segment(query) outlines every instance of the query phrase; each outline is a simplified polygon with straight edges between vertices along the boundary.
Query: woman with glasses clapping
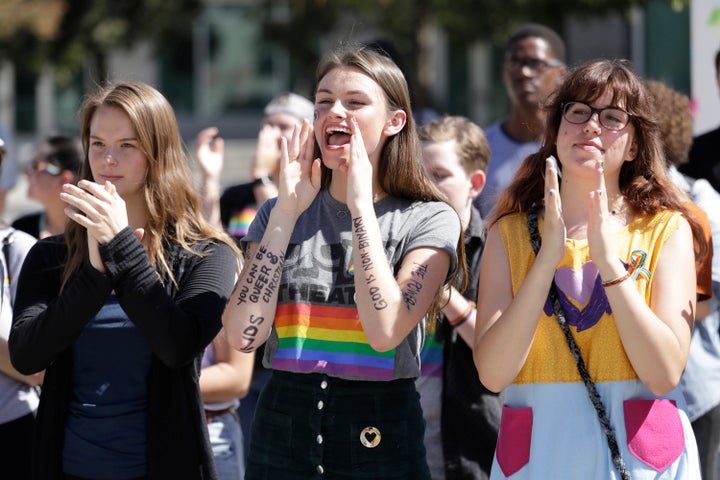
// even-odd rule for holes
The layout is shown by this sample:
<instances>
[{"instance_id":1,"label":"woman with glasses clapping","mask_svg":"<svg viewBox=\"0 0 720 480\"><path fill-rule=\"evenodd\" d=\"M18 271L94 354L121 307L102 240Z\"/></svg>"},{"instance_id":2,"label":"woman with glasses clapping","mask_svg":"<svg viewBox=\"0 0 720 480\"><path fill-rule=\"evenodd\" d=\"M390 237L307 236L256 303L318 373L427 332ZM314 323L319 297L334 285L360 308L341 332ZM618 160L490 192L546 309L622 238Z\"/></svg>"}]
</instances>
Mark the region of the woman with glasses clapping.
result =
<instances>
[{"instance_id":1,"label":"woman with glasses clapping","mask_svg":"<svg viewBox=\"0 0 720 480\"><path fill-rule=\"evenodd\" d=\"M682 203L686 200L668 178L653 102L626 60L601 60L582 65L570 72L548 101L545 138L538 152L527 157L488 219L488 237L481 262L474 357L481 382L491 390L506 392L491 479L571 478L576 479L700 479L697 447L679 384L688 356L695 313L696 289L695 259L707 253L707 243L698 222Z\"/></svg>"},{"instance_id":2,"label":"woman with glasses clapping","mask_svg":"<svg viewBox=\"0 0 720 480\"><path fill-rule=\"evenodd\" d=\"M50 236L63 233L65 229L66 216L63 210L67 205L59 199L63 184L76 182L82 161L82 148L78 139L60 135L53 135L44 140L37 153L25 171L28 182L27 197L41 203L43 207L41 211L32 213L19 217L12 223L13 227L40 239Z\"/></svg>"}]
</instances>

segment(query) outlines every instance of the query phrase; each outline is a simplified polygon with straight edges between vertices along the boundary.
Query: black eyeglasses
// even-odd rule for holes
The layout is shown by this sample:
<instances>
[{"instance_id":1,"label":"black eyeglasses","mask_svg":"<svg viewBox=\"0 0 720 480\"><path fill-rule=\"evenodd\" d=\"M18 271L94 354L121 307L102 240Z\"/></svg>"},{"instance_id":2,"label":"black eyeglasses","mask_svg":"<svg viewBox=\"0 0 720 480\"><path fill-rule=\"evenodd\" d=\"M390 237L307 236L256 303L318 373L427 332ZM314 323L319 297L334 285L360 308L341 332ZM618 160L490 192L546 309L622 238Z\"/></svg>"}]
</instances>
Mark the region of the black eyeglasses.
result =
<instances>
[{"instance_id":1,"label":"black eyeglasses","mask_svg":"<svg viewBox=\"0 0 720 480\"><path fill-rule=\"evenodd\" d=\"M560 60L554 59L547 59L547 60L535 58L514 58L507 58L505 63L508 69L515 71L519 71L527 67L532 73L541 73L550 68L558 67L564 64Z\"/></svg>"},{"instance_id":2,"label":"black eyeglasses","mask_svg":"<svg viewBox=\"0 0 720 480\"><path fill-rule=\"evenodd\" d=\"M561 105L564 119L573 124L583 124L590 120L593 114L597 113L600 125L610 130L617 131L624 129L628 124L632 118L632 114L616 107L595 108L582 102L566 102Z\"/></svg>"}]
</instances>

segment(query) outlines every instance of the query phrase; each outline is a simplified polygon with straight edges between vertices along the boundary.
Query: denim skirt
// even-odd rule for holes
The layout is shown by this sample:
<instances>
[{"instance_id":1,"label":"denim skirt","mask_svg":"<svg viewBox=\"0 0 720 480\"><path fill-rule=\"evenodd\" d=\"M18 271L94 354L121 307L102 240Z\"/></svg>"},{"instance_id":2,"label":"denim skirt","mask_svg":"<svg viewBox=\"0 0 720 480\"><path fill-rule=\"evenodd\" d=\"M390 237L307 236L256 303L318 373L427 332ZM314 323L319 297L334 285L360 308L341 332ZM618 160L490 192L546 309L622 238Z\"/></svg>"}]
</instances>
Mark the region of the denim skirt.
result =
<instances>
[{"instance_id":1,"label":"denim skirt","mask_svg":"<svg viewBox=\"0 0 720 480\"><path fill-rule=\"evenodd\" d=\"M259 397L250 434L250 450L246 468L245 480L272 480L315 479L350 480L389 479L430 480L430 475L426 460L424 442L424 422L418 394L412 379L388 381L350 381L315 373L305 374L275 371Z\"/></svg>"}]
</instances>

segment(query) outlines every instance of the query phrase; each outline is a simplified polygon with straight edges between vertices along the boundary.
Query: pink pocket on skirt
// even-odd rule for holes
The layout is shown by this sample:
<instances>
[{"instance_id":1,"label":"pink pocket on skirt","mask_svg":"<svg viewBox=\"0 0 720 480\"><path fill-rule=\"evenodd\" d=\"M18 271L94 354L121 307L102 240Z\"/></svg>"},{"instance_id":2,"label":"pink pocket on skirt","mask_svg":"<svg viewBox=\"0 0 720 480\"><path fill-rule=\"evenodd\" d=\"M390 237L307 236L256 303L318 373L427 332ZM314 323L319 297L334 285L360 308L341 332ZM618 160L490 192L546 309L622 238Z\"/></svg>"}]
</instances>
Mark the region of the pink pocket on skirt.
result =
<instances>
[{"instance_id":1,"label":"pink pocket on skirt","mask_svg":"<svg viewBox=\"0 0 720 480\"><path fill-rule=\"evenodd\" d=\"M644 463L659 472L663 471L675 461L683 452L685 445L684 431L675 401L666 399L648 400L637 399L624 401L624 413L628 447L631 453Z\"/></svg>"},{"instance_id":2,"label":"pink pocket on skirt","mask_svg":"<svg viewBox=\"0 0 720 480\"><path fill-rule=\"evenodd\" d=\"M496 450L496 457L499 465L504 475L508 477L514 474L529 462L532 427L532 408L528 407L520 408L515 408L503 406L498 440Z\"/></svg>"}]
</instances>

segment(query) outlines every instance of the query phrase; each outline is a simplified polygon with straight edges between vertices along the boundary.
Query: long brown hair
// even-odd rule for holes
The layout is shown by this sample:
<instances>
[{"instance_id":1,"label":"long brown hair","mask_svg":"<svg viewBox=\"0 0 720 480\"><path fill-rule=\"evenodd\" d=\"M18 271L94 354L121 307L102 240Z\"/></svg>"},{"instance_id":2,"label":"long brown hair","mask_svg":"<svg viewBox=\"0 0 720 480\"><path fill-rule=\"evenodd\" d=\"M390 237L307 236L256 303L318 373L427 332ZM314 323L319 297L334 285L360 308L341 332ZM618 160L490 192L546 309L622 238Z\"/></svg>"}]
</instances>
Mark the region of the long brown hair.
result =
<instances>
[{"instance_id":1,"label":"long brown hair","mask_svg":"<svg viewBox=\"0 0 720 480\"><path fill-rule=\"evenodd\" d=\"M316 83L320 82L324 76L334 69L351 67L360 71L379 85L384 94L389 109L405 111L407 119L404 128L397 134L387 139L382 148L377 168L377 177L384 192L393 197L417 201L441 201L448 203L444 196L437 188L427 174L422 163L422 151L412 113L408 84L400 68L390 57L366 45L358 44L342 44L325 55L319 63L316 74ZM462 233L457 247L458 261L458 269L450 284L452 285L460 272L465 279L466 265ZM330 183L332 171L322 164L322 188L327 188ZM433 320L439 308L440 295L438 294L429 311L429 318ZM320 153L316 144L316 154Z\"/></svg>"},{"instance_id":2,"label":"long brown hair","mask_svg":"<svg viewBox=\"0 0 720 480\"><path fill-rule=\"evenodd\" d=\"M326 54L318 65L316 76L316 83L320 82L324 76L334 69L351 67L359 70L379 85L385 96L389 110L401 110L406 113L407 119L404 128L397 134L387 139L381 151L377 175L382 189L391 196L413 200L435 201L442 200L443 196L425 172L422 162L422 152L411 109L409 90L405 78L400 69L392 59L365 45L344 44ZM322 185L325 189L330 183L331 171L323 165Z\"/></svg>"},{"instance_id":3,"label":"long brown hair","mask_svg":"<svg viewBox=\"0 0 720 480\"><path fill-rule=\"evenodd\" d=\"M545 107L547 114L544 141L539 151L528 156L524 161L509 186L504 190L489 217L489 226L495 223L502 217L513 213L526 211L535 204L540 205L544 197L544 178L546 158L552 155L557 158L556 143L562 116L562 106L564 102L579 101L591 104L607 91L612 92L612 105L623 105L625 110L631 114L631 121L634 127L634 141L637 147L637 155L633 161L623 163L620 171L619 182L620 191L635 213L650 215L667 210L680 211L690 223L696 243L696 256L701 257L707 250L707 243L701 226L694 217L683 205L685 198L667 176L666 161L660 138L654 103L642 81L633 71L628 61L619 59L603 59L582 64L571 71L549 99Z\"/></svg>"},{"instance_id":4,"label":"long brown hair","mask_svg":"<svg viewBox=\"0 0 720 480\"><path fill-rule=\"evenodd\" d=\"M229 236L206 221L201 214L199 199L195 189L186 154L172 107L163 95L151 86L140 82L119 82L104 86L85 100L80 110L83 157L80 179L94 181L89 164L90 125L95 112L102 106L118 108L127 114L138 138L140 148L147 160L144 194L149 216L143 240L146 245L150 260L162 278L175 280L165 254L166 242L177 242L187 251L198 254L191 246L203 240L212 239L229 244L239 258L239 251ZM69 252L63 278L63 285L88 260L87 233L85 228L74 222L69 222L65 232L65 237Z\"/></svg>"}]
</instances>

